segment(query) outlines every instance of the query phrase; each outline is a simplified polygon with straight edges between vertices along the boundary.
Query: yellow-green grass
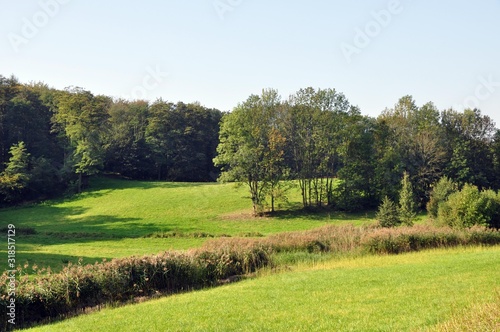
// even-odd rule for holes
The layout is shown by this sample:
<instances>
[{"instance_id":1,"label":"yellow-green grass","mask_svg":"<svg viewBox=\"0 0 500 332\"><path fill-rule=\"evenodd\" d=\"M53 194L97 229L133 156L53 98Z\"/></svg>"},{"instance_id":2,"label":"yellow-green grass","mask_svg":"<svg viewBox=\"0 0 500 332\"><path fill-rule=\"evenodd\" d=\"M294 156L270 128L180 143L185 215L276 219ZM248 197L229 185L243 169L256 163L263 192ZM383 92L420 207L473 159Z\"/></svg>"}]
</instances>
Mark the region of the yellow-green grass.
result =
<instances>
[{"instance_id":1,"label":"yellow-green grass","mask_svg":"<svg viewBox=\"0 0 500 332\"><path fill-rule=\"evenodd\" d=\"M195 238L192 234L203 233L216 236L225 235L236 236L248 233L266 235L287 231L311 229L330 223L343 224L347 223L362 224L373 222L373 213L347 214L323 212L312 214L299 211L300 197L297 190L290 191L290 202L283 211L272 217L252 218L251 202L246 186L235 188L234 184L146 182L101 178L92 182L92 187L88 191L69 199L51 201L27 207L0 210L0 228L13 223L17 228L16 242L16 262L22 265L26 262L40 266L50 266L56 270L69 261L76 262L80 256L84 263L92 263L97 260L135 255L152 254L171 249L185 249L201 246L207 238ZM147 238L150 234L173 233L185 235L183 237ZM35 230L37 234L27 235L22 233L29 228ZM0 268L5 269L7 260L0 260ZM0 255L6 256L6 247L0 249Z\"/></svg>"},{"instance_id":2,"label":"yellow-green grass","mask_svg":"<svg viewBox=\"0 0 500 332\"><path fill-rule=\"evenodd\" d=\"M471 306L491 302L500 286L500 246L484 248L459 248L429 251L393 256L366 256L355 258L345 258L291 266L286 272L274 273L263 273L258 277L222 287L177 295L119 308L110 308L57 323L32 329L32 331L417 331L438 326Z\"/></svg>"}]
</instances>

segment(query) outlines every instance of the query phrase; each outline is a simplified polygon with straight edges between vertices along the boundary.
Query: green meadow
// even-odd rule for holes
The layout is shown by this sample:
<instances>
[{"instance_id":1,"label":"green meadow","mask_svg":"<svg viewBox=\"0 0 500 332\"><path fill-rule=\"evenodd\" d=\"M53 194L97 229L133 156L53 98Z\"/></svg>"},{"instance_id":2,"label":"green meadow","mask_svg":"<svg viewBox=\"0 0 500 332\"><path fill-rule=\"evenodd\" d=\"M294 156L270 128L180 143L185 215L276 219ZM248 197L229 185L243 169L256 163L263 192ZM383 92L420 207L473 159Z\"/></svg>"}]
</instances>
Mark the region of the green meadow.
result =
<instances>
[{"instance_id":1,"label":"green meadow","mask_svg":"<svg viewBox=\"0 0 500 332\"><path fill-rule=\"evenodd\" d=\"M31 331L374 331L437 331L462 313L497 304L500 297L500 246L432 250L398 255L338 255L325 253L285 252L273 254L274 264L245 277L239 282L217 287L162 297L117 307L107 304L100 310L91 309L87 314L36 327ZM0 210L1 227L13 223L16 227L16 260L19 265L30 264L58 271L69 262L93 263L105 259L153 254L169 250L180 250L200 247L208 240L215 237L263 237L286 232L315 229L330 224L359 226L375 223L374 213L348 214L324 210L314 214L301 211L298 190L291 190L289 202L275 215L253 218L246 186L237 187L233 184L142 182L105 178L93 180L90 190L71 198L49 201L34 205ZM459 322L459 326L467 328L468 322ZM423 222L427 215L421 214L419 222ZM484 311L491 316L492 308ZM4 249L0 255L8 256ZM472 320L480 316L472 314Z\"/></svg>"},{"instance_id":2,"label":"green meadow","mask_svg":"<svg viewBox=\"0 0 500 332\"><path fill-rule=\"evenodd\" d=\"M50 201L28 207L15 208L0 210L1 227L11 223L16 226L17 263L23 265L27 262L31 265L50 266L55 271L68 262L76 263L80 257L85 264L101 260L136 255L153 254L167 250L187 249L201 246L209 237L228 236L263 236L288 231L312 229L329 223L340 224L351 223L357 225L373 222L373 213L346 214L324 212L315 214L301 213L298 190L291 190L289 201L281 212L272 217L253 218L251 211L251 203L246 186L236 187L232 184L151 182L143 182L104 178L93 181L89 190L71 199ZM0 266L3 270L7 265L2 261ZM35 234L28 234L28 230L34 230ZM6 254L6 250L0 250L0 254Z\"/></svg>"},{"instance_id":3,"label":"green meadow","mask_svg":"<svg viewBox=\"0 0 500 332\"><path fill-rule=\"evenodd\" d=\"M310 262L292 265L280 272L263 271L257 277L221 287L176 295L118 308L109 308L50 325L35 328L29 331L361 331L432 331L474 305L479 305L490 302L497 296L500 285L500 246L486 248L459 248L443 250L433 250L394 256L371 256L323 260L315 263Z\"/></svg>"}]
</instances>

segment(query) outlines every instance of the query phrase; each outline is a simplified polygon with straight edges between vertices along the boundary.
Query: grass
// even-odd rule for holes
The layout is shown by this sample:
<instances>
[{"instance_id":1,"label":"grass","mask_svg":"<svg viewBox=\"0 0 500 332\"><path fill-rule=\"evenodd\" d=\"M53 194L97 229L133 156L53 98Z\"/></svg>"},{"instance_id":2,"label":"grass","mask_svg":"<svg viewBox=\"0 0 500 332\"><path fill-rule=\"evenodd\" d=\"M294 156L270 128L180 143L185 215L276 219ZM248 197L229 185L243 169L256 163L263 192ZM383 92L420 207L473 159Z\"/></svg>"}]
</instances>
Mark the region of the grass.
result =
<instances>
[{"instance_id":1,"label":"grass","mask_svg":"<svg viewBox=\"0 0 500 332\"><path fill-rule=\"evenodd\" d=\"M16 234L17 263L22 265L26 262L40 266L50 266L56 271L68 261L75 262L81 257L84 263L91 263L104 258L108 259L133 255L152 254L167 250L200 247L207 239L188 235L195 233L205 233L216 236L223 235L237 236L244 234L268 235L288 231L311 229L330 223L341 224L351 223L358 225L373 222L373 214L354 214L330 213L326 211L311 215L296 209L301 198L292 191L289 209L272 217L256 218L251 217L251 204L246 187L235 188L233 184L146 182L102 178L92 181L91 189L70 199L50 201L32 206L0 210L0 228L13 223L18 230L34 230L37 234ZM155 237L154 234L170 233L186 234L180 237ZM1 260L0 267L3 271L6 267L6 260ZM6 255L6 251L2 248L0 255Z\"/></svg>"},{"instance_id":2,"label":"grass","mask_svg":"<svg viewBox=\"0 0 500 332\"><path fill-rule=\"evenodd\" d=\"M322 211L312 214L300 210L300 197L293 191L286 209L271 216L257 218L251 217L251 203L245 186L236 189L232 184L142 182L101 178L93 181L91 189L70 199L49 201L32 206L0 210L0 230L13 223L16 227L16 261L20 266L27 262L40 266L51 266L53 271L58 271L67 263L83 258L83 264L113 258L153 254L167 250L178 249L219 247L229 240L223 237L247 237L234 242L242 245L261 242L277 246L285 240L290 242L291 252L275 251L274 258L278 265L277 270L259 272L257 278L217 288L163 298L136 305L104 310L40 328L34 331L82 331L129 330L216 331L220 330L279 331L319 330L366 331L422 330L452 326L472 326L480 319L473 315L464 321L455 318L471 308L479 308L486 318L496 301L491 290L500 289L500 247L447 249L392 256L340 255L335 248L343 246L342 237L327 238L328 225L366 225L374 222L374 213L345 214ZM334 254L323 254L321 248L312 247L309 253L292 249L306 246L319 235L323 235L321 245L329 247ZM372 228L348 226L357 231ZM5 269L5 260L0 262L0 268ZM382 229L377 236L387 236ZM8 256L3 247L0 255ZM293 231L313 230L307 233Z\"/></svg>"},{"instance_id":3,"label":"grass","mask_svg":"<svg viewBox=\"0 0 500 332\"><path fill-rule=\"evenodd\" d=\"M375 226L328 225L311 230L281 233L262 238L223 237L205 242L201 248L182 252L165 252L160 255L153 255L114 260L107 263L69 266L59 273L50 273L44 270L37 270L35 278L29 270L19 269L17 273L21 277L17 285L18 295L16 299L19 305L17 326L22 327L51 318L63 317L80 312L84 308L127 302L136 297L144 298L165 293L171 293L208 287L236 279L262 268L288 265L291 262L300 262L306 259L319 262L323 258L360 257L369 253L383 255L416 251L433 248L443 248L478 245L500 245L500 233L482 228L476 228L468 230L455 230L447 228L438 228L426 225L385 229ZM0 297L0 302L6 305L7 292L5 288L9 282L9 274L2 274L0 282L0 288L4 290ZM183 233L172 233L167 236L187 236ZM192 233L197 236L205 236L205 233ZM323 255L325 252L336 256ZM308 253L316 254L308 258Z\"/></svg>"},{"instance_id":4,"label":"grass","mask_svg":"<svg viewBox=\"0 0 500 332\"><path fill-rule=\"evenodd\" d=\"M478 247L434 250L393 256L366 256L354 258L307 260L303 263L297 263L280 273L264 272L258 277L222 287L167 297L139 304L115 308L110 308L50 325L32 329L31 331L108 331L131 330L164 331L375 331L415 331L438 328L474 304L482 307L494 300L495 292L500 286L500 246L486 248Z\"/></svg>"},{"instance_id":5,"label":"grass","mask_svg":"<svg viewBox=\"0 0 500 332\"><path fill-rule=\"evenodd\" d=\"M500 311L500 290L493 301L474 305L454 314L452 318L427 330L427 332L435 331L436 332L451 332L486 331L500 331L500 317L498 314Z\"/></svg>"}]
</instances>

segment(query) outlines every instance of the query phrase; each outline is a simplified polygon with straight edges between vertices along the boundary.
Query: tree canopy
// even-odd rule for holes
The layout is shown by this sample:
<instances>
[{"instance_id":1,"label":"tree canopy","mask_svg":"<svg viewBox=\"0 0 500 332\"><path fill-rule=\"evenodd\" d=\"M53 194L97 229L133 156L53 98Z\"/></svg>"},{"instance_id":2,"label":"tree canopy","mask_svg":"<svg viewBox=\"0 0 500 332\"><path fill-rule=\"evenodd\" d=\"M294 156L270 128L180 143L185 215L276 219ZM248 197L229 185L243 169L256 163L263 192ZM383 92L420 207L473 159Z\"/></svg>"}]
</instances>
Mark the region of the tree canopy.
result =
<instances>
[{"instance_id":1,"label":"tree canopy","mask_svg":"<svg viewBox=\"0 0 500 332\"><path fill-rule=\"evenodd\" d=\"M23 201L42 199L82 189L90 176L101 173L118 174L132 179L182 181L236 181L248 184L255 213L276 210L286 199L288 187L295 185L300 189L303 208L312 209L325 207L348 211L376 208L385 197L392 202L400 202L400 190L406 185L406 193L414 198L405 201L409 210L414 210L411 200L421 209L432 199L431 206L442 199L431 193L436 181L445 176L460 189L467 183L481 190L500 189L500 133L492 120L478 109L468 109L462 112L451 109L439 111L431 101L419 107L411 95L404 96L391 108L386 109L376 118L366 116L341 93L333 89L304 88L283 99L275 89L265 89L258 95L251 95L228 113L205 107L198 103L171 102L160 99L151 102L142 100L117 100L76 87L58 90L41 83L22 84L14 77L0 76L0 205L16 204Z\"/></svg>"}]
</instances>

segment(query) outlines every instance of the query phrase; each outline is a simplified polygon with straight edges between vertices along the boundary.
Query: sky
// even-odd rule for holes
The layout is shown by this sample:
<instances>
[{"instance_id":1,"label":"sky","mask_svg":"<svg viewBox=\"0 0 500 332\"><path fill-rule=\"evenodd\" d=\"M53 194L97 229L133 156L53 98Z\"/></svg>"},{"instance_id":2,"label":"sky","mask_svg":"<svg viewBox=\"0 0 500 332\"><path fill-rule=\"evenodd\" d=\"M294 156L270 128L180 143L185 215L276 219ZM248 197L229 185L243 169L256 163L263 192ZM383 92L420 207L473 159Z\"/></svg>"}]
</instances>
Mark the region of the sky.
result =
<instances>
[{"instance_id":1,"label":"sky","mask_svg":"<svg viewBox=\"0 0 500 332\"><path fill-rule=\"evenodd\" d=\"M495 121L500 129L500 0L358 0L150 0L138 1L116 0L0 0L0 75L17 77L22 83L41 82L58 89L73 86L116 98L196 102L228 112L252 94L259 94L263 88L276 88L284 100L301 88L333 88L342 93L366 115L377 116L386 108L392 108L402 96L412 95L419 107L431 101L441 110L452 108L459 111L476 107Z\"/></svg>"}]
</instances>

